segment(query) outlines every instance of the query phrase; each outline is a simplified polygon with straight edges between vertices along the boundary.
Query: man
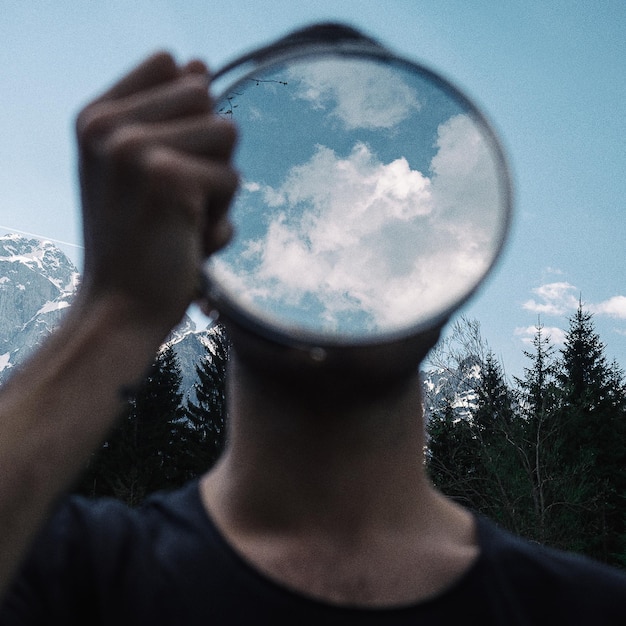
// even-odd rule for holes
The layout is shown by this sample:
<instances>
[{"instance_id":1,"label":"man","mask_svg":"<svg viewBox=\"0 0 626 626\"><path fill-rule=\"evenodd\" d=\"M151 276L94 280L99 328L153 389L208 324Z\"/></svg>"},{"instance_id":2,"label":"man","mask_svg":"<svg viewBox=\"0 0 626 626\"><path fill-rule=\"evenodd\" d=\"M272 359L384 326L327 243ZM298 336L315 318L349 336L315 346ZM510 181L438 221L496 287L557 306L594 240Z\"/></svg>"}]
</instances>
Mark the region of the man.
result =
<instances>
[{"instance_id":1,"label":"man","mask_svg":"<svg viewBox=\"0 0 626 626\"><path fill-rule=\"evenodd\" d=\"M167 53L154 55L82 111L77 122L86 253L83 285L72 309L50 340L8 383L0 396L0 578L5 598L1 623L176 623L263 624L288 619L302 623L448 624L457 621L485 624L570 623L618 624L626 621L626 578L617 572L572 556L549 552L517 540L445 498L432 487L423 464L424 437L417 366L437 337L437 331L398 346L393 368L372 363L331 372L294 362L290 353L229 324L234 353L229 373L229 442L216 469L176 493L156 496L140 509L131 510L116 502L57 501L112 425L128 389L137 384L160 344L197 294L196 277L203 259L228 241L230 231L226 210L238 182L230 160L235 141L235 128L212 113L207 69L197 60L179 67Z\"/></svg>"}]
</instances>

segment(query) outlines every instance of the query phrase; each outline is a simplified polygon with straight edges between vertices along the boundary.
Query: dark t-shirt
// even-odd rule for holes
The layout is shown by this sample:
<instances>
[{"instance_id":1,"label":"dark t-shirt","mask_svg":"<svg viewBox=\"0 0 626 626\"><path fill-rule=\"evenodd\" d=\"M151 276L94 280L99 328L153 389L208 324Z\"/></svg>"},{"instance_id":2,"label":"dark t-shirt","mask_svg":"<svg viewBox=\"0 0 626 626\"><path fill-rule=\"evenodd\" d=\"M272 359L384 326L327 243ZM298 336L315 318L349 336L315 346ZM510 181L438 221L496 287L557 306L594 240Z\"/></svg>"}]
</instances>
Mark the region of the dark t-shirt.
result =
<instances>
[{"instance_id":1,"label":"dark t-shirt","mask_svg":"<svg viewBox=\"0 0 626 626\"><path fill-rule=\"evenodd\" d=\"M203 509L196 480L177 492L153 496L140 509L130 509L114 500L90 501L74 497L62 506L41 535L0 611L0 624L116 624L185 624L215 624L226 625L287 623L297 625L400 624L504 624L508 626L527 624L607 624L626 625L626 574L573 555L551 551L509 535L484 518L477 518L481 555L459 582L429 601L396 608L366 609L332 605L307 597L269 579L248 564L226 542Z\"/></svg>"}]
</instances>

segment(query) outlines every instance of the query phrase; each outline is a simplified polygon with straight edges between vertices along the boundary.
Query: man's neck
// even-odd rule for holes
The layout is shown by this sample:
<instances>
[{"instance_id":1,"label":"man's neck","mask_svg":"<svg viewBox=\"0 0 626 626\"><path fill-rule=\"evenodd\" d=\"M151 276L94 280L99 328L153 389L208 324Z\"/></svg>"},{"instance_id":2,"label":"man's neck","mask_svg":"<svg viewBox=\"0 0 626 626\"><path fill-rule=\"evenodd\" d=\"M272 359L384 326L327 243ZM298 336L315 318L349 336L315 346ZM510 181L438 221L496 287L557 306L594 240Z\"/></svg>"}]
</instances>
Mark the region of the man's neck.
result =
<instances>
[{"instance_id":1,"label":"man's neck","mask_svg":"<svg viewBox=\"0 0 626 626\"><path fill-rule=\"evenodd\" d=\"M390 516L406 510L406 496L411 493L414 499L425 486L423 459L423 425L418 375L413 377L392 393L366 394L341 397L341 388L293 392L254 375L236 363L231 371L229 405L229 444L218 471L231 488L230 500L235 503L240 493L249 515L256 516L250 508L257 502L261 513L271 511L285 515L284 523L323 523L325 516L337 511L348 513L350 508L370 522L378 515ZM339 520L332 519L334 529ZM302 520L295 520L302 513Z\"/></svg>"},{"instance_id":2,"label":"man's neck","mask_svg":"<svg viewBox=\"0 0 626 626\"><path fill-rule=\"evenodd\" d=\"M424 438L419 379L417 375L389 394L368 394L367 401L352 397L350 402L332 401L331 396L305 399L260 379L236 364L230 373L229 442L220 464L201 482L204 505L228 540L256 565L274 577L327 599L380 604L411 600L434 593L461 571L475 554L466 544L473 542L473 523L467 514L441 497L432 487L426 475L423 459ZM363 598L354 589L337 596L324 588L330 564L341 553L346 571L337 573L337 584L363 576L371 582L371 588ZM436 589L420 580L426 573L415 570L416 580L402 582L403 571L422 560L430 564L429 575ZM298 567L303 561L313 570L299 571ZM380 575L367 569L378 563ZM317 568L326 575L308 575ZM386 584L379 578L384 571Z\"/></svg>"}]
</instances>

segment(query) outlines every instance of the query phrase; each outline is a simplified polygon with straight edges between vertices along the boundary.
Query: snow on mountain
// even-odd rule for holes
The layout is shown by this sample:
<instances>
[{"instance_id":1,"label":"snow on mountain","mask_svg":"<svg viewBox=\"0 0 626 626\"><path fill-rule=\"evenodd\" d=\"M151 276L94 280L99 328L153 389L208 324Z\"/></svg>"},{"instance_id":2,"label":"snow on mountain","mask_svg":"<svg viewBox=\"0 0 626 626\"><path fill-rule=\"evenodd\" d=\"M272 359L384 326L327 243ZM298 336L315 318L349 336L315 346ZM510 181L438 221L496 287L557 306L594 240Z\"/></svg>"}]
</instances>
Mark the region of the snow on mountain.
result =
<instances>
[{"instance_id":1,"label":"snow on mountain","mask_svg":"<svg viewBox=\"0 0 626 626\"><path fill-rule=\"evenodd\" d=\"M424 402L426 414L430 415L433 411L442 406L443 401L448 399L458 418L465 418L472 414L477 405L476 386L480 379L481 366L478 356L468 356L460 363L454 367L446 369L442 368L433 368L426 372L423 378L424 390Z\"/></svg>"},{"instance_id":2,"label":"snow on mountain","mask_svg":"<svg viewBox=\"0 0 626 626\"><path fill-rule=\"evenodd\" d=\"M80 279L78 271L65 254L52 243L12 234L0 237L0 383L7 379L12 369L21 363L45 338L59 322L74 298ZM198 331L189 317L185 317L180 326L174 330L168 341L173 344L181 365L183 376L183 394L187 393L195 381L195 364L206 355L206 343L209 339L208 331Z\"/></svg>"},{"instance_id":3,"label":"snow on mountain","mask_svg":"<svg viewBox=\"0 0 626 626\"><path fill-rule=\"evenodd\" d=\"M0 236L0 382L5 378L9 370L22 362L59 321L65 309L69 306L79 282L79 275L75 267L53 243L16 235Z\"/></svg>"},{"instance_id":4,"label":"snow on mountain","mask_svg":"<svg viewBox=\"0 0 626 626\"><path fill-rule=\"evenodd\" d=\"M179 326L170 334L167 343L173 346L181 368L182 378L181 390L185 397L191 394L191 398L194 402L196 398L193 386L197 382L196 365L204 358L210 358L212 338L214 331L210 328L198 331L194 322L187 315Z\"/></svg>"}]
</instances>

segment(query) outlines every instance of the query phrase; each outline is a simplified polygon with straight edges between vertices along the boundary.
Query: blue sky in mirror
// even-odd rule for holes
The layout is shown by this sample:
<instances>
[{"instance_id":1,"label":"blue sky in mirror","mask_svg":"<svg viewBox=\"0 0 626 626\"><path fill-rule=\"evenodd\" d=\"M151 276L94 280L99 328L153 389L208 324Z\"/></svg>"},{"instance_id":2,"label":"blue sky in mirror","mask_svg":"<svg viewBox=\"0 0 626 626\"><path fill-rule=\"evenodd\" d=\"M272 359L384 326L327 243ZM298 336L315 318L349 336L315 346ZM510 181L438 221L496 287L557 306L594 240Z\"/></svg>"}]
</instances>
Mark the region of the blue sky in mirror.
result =
<instances>
[{"instance_id":1,"label":"blue sky in mirror","mask_svg":"<svg viewBox=\"0 0 626 626\"><path fill-rule=\"evenodd\" d=\"M236 160L244 180L233 211L237 235L232 243L209 263L209 275L228 288L231 299L256 315L285 329L295 328L334 339L378 338L382 334L401 332L437 317L467 295L490 265L501 237L505 207L498 191L496 156L462 100L441 81L412 66L373 58L328 55L294 60L275 68L254 71L227 91L216 108L238 123L242 134Z\"/></svg>"},{"instance_id":2,"label":"blue sky in mirror","mask_svg":"<svg viewBox=\"0 0 626 626\"><path fill-rule=\"evenodd\" d=\"M483 334L510 374L520 375L527 361L523 355L539 318L558 347L579 298L592 310L609 359L615 358L626 368L626 219L623 213L626 195L626 117L623 104L626 100L626 4L623 0L577 3L574 9L571 0L508 0L504 2L453 0L318 0L306 3L289 0L240 0L223 4L194 0L112 0L105 2L29 2L5 0L0 21L0 103L0 232L26 232L57 242L80 268L82 259L73 123L78 108L147 54L157 49L170 49L181 60L199 56L216 68L247 50L284 35L288 31L314 21L341 20L357 26L400 53L437 70L477 101L503 138L514 176L516 211L511 238L498 265L478 294L458 313L480 320Z\"/></svg>"}]
</instances>

